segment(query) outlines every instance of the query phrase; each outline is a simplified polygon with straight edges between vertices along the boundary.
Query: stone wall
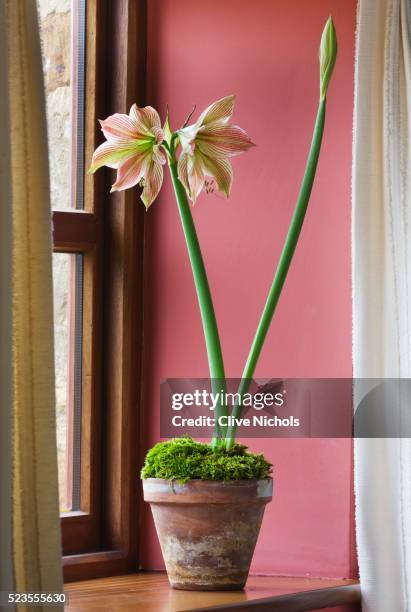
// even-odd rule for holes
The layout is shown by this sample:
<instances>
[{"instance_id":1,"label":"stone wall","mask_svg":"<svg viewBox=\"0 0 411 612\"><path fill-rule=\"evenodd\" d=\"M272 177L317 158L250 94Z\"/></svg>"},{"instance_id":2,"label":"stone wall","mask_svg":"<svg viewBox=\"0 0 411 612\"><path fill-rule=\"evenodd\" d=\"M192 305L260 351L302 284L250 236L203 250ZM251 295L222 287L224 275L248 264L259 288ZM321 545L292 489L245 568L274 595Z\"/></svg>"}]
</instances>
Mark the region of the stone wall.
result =
<instances>
[{"instance_id":1,"label":"stone wall","mask_svg":"<svg viewBox=\"0 0 411 612\"><path fill-rule=\"evenodd\" d=\"M70 148L71 126L70 116L71 100L70 74L71 58L71 20L70 3L66 0L38 0L43 57L44 75L47 110L48 134L50 155L49 160L50 167L51 201L53 208L66 208L70 206Z\"/></svg>"},{"instance_id":2,"label":"stone wall","mask_svg":"<svg viewBox=\"0 0 411 612\"><path fill-rule=\"evenodd\" d=\"M70 85L71 73L71 0L37 0L43 56L43 66L47 111L51 204L53 209L69 208L70 204L70 193L71 89ZM70 255L56 253L53 258L55 350L57 436L60 494L60 507L63 511L67 505L65 497L67 392L68 342L68 297L70 266Z\"/></svg>"}]
</instances>

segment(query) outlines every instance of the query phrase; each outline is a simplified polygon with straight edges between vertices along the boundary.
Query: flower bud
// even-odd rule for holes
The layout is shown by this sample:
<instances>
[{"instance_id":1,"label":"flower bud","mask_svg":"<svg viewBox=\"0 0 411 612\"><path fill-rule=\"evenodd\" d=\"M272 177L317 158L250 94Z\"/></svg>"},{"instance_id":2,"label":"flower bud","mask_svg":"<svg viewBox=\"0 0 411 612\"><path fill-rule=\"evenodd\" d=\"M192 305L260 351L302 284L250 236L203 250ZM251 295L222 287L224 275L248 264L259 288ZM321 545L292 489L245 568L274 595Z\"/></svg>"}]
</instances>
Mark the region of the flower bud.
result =
<instances>
[{"instance_id":1,"label":"flower bud","mask_svg":"<svg viewBox=\"0 0 411 612\"><path fill-rule=\"evenodd\" d=\"M335 29L331 15L326 23L322 36L321 41L319 54L320 64L320 89L321 99L325 99L328 87L336 60L337 52L337 39Z\"/></svg>"},{"instance_id":2,"label":"flower bud","mask_svg":"<svg viewBox=\"0 0 411 612\"><path fill-rule=\"evenodd\" d=\"M167 109L167 114L165 122L163 128L164 135L164 139L167 143L169 145L171 144L171 140L173 133L170 127L168 106Z\"/></svg>"}]
</instances>

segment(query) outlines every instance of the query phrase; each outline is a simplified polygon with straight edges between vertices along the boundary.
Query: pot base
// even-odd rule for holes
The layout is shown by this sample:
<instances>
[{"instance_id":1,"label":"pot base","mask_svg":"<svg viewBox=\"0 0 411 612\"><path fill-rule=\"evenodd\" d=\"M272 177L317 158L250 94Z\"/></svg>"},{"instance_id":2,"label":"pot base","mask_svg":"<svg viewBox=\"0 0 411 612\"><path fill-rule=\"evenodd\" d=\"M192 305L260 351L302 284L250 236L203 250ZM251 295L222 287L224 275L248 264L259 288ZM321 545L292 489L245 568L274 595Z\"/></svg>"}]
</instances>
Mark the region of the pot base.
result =
<instances>
[{"instance_id":1,"label":"pot base","mask_svg":"<svg viewBox=\"0 0 411 612\"><path fill-rule=\"evenodd\" d=\"M201 591L209 591L207 592L216 591L236 591L243 590L245 586L245 582L240 584L220 584L216 583L211 585L202 585L195 583L192 584L188 583L170 583L171 587L176 590Z\"/></svg>"}]
</instances>

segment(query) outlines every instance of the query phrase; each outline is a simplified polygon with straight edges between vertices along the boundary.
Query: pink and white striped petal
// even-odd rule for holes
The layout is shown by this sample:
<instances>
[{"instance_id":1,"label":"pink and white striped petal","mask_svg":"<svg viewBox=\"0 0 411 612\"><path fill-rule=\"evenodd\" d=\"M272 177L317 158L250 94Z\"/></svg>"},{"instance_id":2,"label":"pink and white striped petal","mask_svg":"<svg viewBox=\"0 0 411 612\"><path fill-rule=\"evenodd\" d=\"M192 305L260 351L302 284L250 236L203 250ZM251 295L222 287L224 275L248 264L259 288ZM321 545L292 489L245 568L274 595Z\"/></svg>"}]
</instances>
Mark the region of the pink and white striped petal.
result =
<instances>
[{"instance_id":1,"label":"pink and white striped petal","mask_svg":"<svg viewBox=\"0 0 411 612\"><path fill-rule=\"evenodd\" d=\"M190 197L193 203L195 203L204 186L205 177L203 164L202 159L200 155L195 154L193 155L188 155L188 179L190 191Z\"/></svg>"},{"instance_id":2,"label":"pink and white striped petal","mask_svg":"<svg viewBox=\"0 0 411 612\"><path fill-rule=\"evenodd\" d=\"M118 142L107 141L100 145L93 154L91 166L89 170L90 173L94 173L95 171L103 166L107 166L113 168L117 168L128 159L136 154L135 148L131 148L129 141L124 141L120 147Z\"/></svg>"},{"instance_id":3,"label":"pink and white striped petal","mask_svg":"<svg viewBox=\"0 0 411 612\"><path fill-rule=\"evenodd\" d=\"M163 168L162 164L157 163L156 161L152 160L147 170L146 176L144 178L144 186L141 198L147 210L156 198L161 188L163 181Z\"/></svg>"},{"instance_id":4,"label":"pink and white striped petal","mask_svg":"<svg viewBox=\"0 0 411 612\"><path fill-rule=\"evenodd\" d=\"M180 156L178 160L177 167L178 177L180 181L183 185L188 195L190 192L190 188L188 176L188 154L183 151Z\"/></svg>"},{"instance_id":5,"label":"pink and white striped petal","mask_svg":"<svg viewBox=\"0 0 411 612\"><path fill-rule=\"evenodd\" d=\"M132 187L139 183L139 182L145 175L150 159L150 155L146 153L142 155L135 156L127 161L118 168L116 181L111 188L111 192L124 190Z\"/></svg>"},{"instance_id":6,"label":"pink and white striped petal","mask_svg":"<svg viewBox=\"0 0 411 612\"><path fill-rule=\"evenodd\" d=\"M219 191L222 192L227 199L230 194L233 177L232 167L230 161L226 158L210 158L202 155L202 158L205 174L214 178L217 184Z\"/></svg>"},{"instance_id":7,"label":"pink and white striped petal","mask_svg":"<svg viewBox=\"0 0 411 612\"><path fill-rule=\"evenodd\" d=\"M141 108L134 103L130 110L130 117L133 121L138 129L144 133L151 133L153 128L161 128L161 123L160 118L156 110L152 107L148 106Z\"/></svg>"},{"instance_id":8,"label":"pink and white striped petal","mask_svg":"<svg viewBox=\"0 0 411 612\"><path fill-rule=\"evenodd\" d=\"M152 135L155 137L156 141L157 144L161 144L164 140L164 132L162 128L158 127L152 127L151 130Z\"/></svg>"},{"instance_id":9,"label":"pink and white striped petal","mask_svg":"<svg viewBox=\"0 0 411 612\"><path fill-rule=\"evenodd\" d=\"M104 120L100 120L100 123L103 133L107 140L118 141L123 141L124 139L135 140L141 135L135 122L128 115L116 113L116 114L110 116Z\"/></svg>"},{"instance_id":10,"label":"pink and white striped petal","mask_svg":"<svg viewBox=\"0 0 411 612\"><path fill-rule=\"evenodd\" d=\"M165 164L167 160L165 154L161 150L159 145L154 145L152 150L152 154L153 160L157 163L161 165Z\"/></svg>"},{"instance_id":11,"label":"pink and white striped petal","mask_svg":"<svg viewBox=\"0 0 411 612\"><path fill-rule=\"evenodd\" d=\"M205 126L200 129L197 135L197 142L203 152L209 157L219 157L234 156L244 152L255 145L243 129L234 125L227 125L220 122L216 122Z\"/></svg>"},{"instance_id":12,"label":"pink and white striped petal","mask_svg":"<svg viewBox=\"0 0 411 612\"><path fill-rule=\"evenodd\" d=\"M230 95L215 102L205 109L198 119L197 124L198 126L205 125L212 122L217 121L221 121L227 123L233 113L234 109L235 97L234 95Z\"/></svg>"},{"instance_id":13,"label":"pink and white striped petal","mask_svg":"<svg viewBox=\"0 0 411 612\"><path fill-rule=\"evenodd\" d=\"M200 156L182 152L178 162L178 173L179 179L184 186L190 199L195 203L204 185L205 178L203 164Z\"/></svg>"}]
</instances>

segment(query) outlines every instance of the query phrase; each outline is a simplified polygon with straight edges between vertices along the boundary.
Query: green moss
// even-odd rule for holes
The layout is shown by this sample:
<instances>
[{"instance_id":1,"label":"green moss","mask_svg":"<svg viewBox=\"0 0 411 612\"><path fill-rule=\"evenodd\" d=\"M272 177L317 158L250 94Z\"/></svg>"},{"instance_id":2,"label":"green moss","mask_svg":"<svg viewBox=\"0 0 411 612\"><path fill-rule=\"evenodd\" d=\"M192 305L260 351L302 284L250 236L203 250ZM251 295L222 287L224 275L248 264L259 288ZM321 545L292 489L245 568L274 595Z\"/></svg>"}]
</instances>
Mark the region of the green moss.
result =
<instances>
[{"instance_id":1,"label":"green moss","mask_svg":"<svg viewBox=\"0 0 411 612\"><path fill-rule=\"evenodd\" d=\"M157 443L147 454L141 473L141 479L152 478L174 480L183 483L191 479L212 480L235 480L260 479L269 477L271 470L271 464L261 455L248 452L246 446L236 444L228 452L224 448L213 450L209 444L197 442L188 437L184 437L164 442Z\"/></svg>"}]
</instances>

